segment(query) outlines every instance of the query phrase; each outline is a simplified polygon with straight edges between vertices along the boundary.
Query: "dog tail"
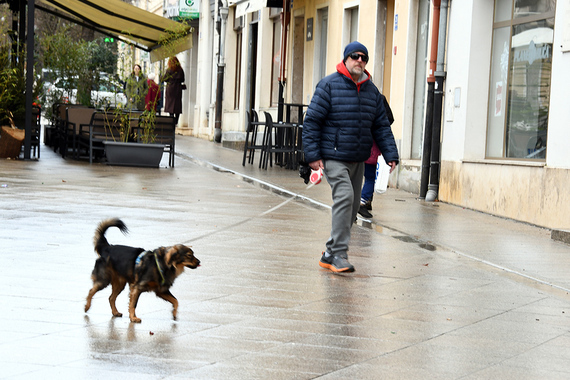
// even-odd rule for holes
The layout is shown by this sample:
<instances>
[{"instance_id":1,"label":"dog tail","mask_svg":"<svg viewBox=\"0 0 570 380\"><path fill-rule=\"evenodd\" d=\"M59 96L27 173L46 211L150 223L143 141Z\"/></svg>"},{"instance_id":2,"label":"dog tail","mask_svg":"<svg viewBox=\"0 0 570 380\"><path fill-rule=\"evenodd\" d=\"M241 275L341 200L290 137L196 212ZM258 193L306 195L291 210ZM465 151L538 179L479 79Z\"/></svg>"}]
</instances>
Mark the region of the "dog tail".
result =
<instances>
[{"instance_id":1,"label":"dog tail","mask_svg":"<svg viewBox=\"0 0 570 380\"><path fill-rule=\"evenodd\" d=\"M105 236L106 231L111 227L117 227L124 234L128 233L128 230L124 222L117 218L113 218L102 221L97 228L95 232L94 240L94 244L95 250L100 257L102 252L104 248L110 246Z\"/></svg>"}]
</instances>

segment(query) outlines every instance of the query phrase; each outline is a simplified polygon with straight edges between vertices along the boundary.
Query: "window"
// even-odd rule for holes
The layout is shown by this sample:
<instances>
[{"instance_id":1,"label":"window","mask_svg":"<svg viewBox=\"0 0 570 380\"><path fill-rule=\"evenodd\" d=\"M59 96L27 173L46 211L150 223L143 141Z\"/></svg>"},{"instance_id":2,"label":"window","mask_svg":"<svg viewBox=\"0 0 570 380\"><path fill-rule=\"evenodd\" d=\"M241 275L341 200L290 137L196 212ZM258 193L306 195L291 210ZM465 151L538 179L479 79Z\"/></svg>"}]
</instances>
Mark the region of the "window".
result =
<instances>
[{"instance_id":1,"label":"window","mask_svg":"<svg viewBox=\"0 0 570 380\"><path fill-rule=\"evenodd\" d=\"M358 24L359 10L357 6L352 8L348 8L344 10L344 16L343 39L343 46L345 46L349 43L358 40Z\"/></svg>"},{"instance_id":2,"label":"window","mask_svg":"<svg viewBox=\"0 0 570 380\"><path fill-rule=\"evenodd\" d=\"M317 10L317 23L315 47L315 57L314 61L315 63L314 70L315 74L314 76L315 84L326 76L326 59L327 47L328 25L328 8L322 8Z\"/></svg>"},{"instance_id":3,"label":"window","mask_svg":"<svg viewBox=\"0 0 570 380\"><path fill-rule=\"evenodd\" d=\"M486 157L493 158L544 159L546 155L548 116L549 109L555 0L495 0L495 7L489 101Z\"/></svg>"}]
</instances>

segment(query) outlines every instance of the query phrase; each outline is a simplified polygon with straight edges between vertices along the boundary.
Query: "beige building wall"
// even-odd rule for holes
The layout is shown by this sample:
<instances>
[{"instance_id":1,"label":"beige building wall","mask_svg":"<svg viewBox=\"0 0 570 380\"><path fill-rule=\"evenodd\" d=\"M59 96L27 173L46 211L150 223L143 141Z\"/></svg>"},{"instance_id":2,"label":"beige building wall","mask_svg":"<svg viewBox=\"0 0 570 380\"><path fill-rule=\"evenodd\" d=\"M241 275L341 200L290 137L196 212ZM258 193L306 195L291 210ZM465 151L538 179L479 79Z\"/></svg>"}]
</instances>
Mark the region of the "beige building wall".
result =
<instances>
[{"instance_id":1,"label":"beige building wall","mask_svg":"<svg viewBox=\"0 0 570 380\"><path fill-rule=\"evenodd\" d=\"M261 15L258 28L257 72L256 85L256 95L255 104L258 106L259 110L269 110L271 107L271 91L273 51L273 22L269 17L269 8L266 7L261 10Z\"/></svg>"},{"instance_id":2,"label":"beige building wall","mask_svg":"<svg viewBox=\"0 0 570 380\"><path fill-rule=\"evenodd\" d=\"M237 38L237 34L234 30L235 10L233 6L229 11L228 15L225 40L226 47L225 62L224 87L224 93L222 110L222 124L224 132L237 132L245 130L245 125L243 120L245 120L245 106L238 109L234 109L234 102L236 85L237 67L237 62L236 47L238 42ZM247 53L244 49L244 45L247 45L247 35L248 31L247 27L248 23L245 23L242 33L242 65L247 59ZM242 67L241 72L242 92L240 98L241 100L245 95L244 87L245 81L244 72L246 68Z\"/></svg>"},{"instance_id":3,"label":"beige building wall","mask_svg":"<svg viewBox=\"0 0 570 380\"><path fill-rule=\"evenodd\" d=\"M389 72L390 77L384 79L390 83L389 87L384 86L384 93L389 101L395 120L392 126L392 130L401 154L401 140L402 140L406 109L406 95L412 97L413 93L410 94L406 86L407 73L406 69L410 63L408 59L408 44L411 38L409 34L409 21L408 17L410 1L396 0L394 3L394 13L392 17L397 17L397 30L395 24L392 25L393 41L392 51L388 52L391 57L391 68Z\"/></svg>"},{"instance_id":4,"label":"beige building wall","mask_svg":"<svg viewBox=\"0 0 570 380\"><path fill-rule=\"evenodd\" d=\"M439 197L446 202L481 211L495 215L525 222L549 228L568 228L570 224L570 218L568 214L568 206L570 202L570 193L565 185L570 183L570 173L569 169L549 168L542 164L533 165L510 162L466 162L442 161Z\"/></svg>"},{"instance_id":5,"label":"beige building wall","mask_svg":"<svg viewBox=\"0 0 570 380\"><path fill-rule=\"evenodd\" d=\"M362 43L367 47L370 57L367 69L374 78L383 74L374 72L377 60L384 59L383 86L378 86L382 93L392 102L391 88L393 83L398 84L404 82L405 74L406 50L408 33L407 21L401 21L398 34L393 32L394 0L387 0L388 7L387 14L386 47L383 57L376 55L376 35L379 0L348 0L344 1L296 0L293 4L293 16L304 15L305 28L308 19L313 19L313 40L304 42L304 71L303 102L308 105L317 82L314 78L314 64L318 27L317 10L328 7L328 25L326 68L326 73L330 74L336 71L336 66L342 59L344 48L349 41L346 35L346 10L357 6L359 10L358 25L358 41ZM293 26L290 26L287 62L288 79L292 74L292 44ZM408 1L396 1L400 12L399 19L403 20L407 19ZM399 126L394 125L396 138L401 138L401 121ZM403 87L397 94L401 103L404 95ZM396 44L400 45L396 55L393 54L393 48ZM292 89L288 88L286 99L290 99ZM395 66L399 68L394 72L391 68ZM375 79L376 83L381 82Z\"/></svg>"}]
</instances>

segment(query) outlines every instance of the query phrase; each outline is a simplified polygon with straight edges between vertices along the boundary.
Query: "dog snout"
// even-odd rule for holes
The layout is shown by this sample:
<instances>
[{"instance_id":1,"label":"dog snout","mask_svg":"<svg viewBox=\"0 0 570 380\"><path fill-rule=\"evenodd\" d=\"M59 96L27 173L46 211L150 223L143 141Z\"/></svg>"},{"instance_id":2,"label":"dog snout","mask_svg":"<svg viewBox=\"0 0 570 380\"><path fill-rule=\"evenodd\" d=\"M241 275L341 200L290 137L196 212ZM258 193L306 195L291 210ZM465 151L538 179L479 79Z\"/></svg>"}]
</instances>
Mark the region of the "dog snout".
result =
<instances>
[{"instance_id":1,"label":"dog snout","mask_svg":"<svg viewBox=\"0 0 570 380\"><path fill-rule=\"evenodd\" d=\"M200 260L194 257L193 257L185 263L185 266L192 269L195 269L200 266Z\"/></svg>"}]
</instances>

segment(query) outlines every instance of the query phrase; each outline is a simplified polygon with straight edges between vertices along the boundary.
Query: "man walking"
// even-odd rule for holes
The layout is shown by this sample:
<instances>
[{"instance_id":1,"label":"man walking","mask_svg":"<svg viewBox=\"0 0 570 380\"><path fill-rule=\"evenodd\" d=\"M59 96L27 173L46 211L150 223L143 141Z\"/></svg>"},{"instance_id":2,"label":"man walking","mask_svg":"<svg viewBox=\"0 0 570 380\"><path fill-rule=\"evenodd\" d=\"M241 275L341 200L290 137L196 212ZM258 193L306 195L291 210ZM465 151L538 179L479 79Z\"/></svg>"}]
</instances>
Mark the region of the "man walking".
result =
<instances>
[{"instance_id":1,"label":"man walking","mask_svg":"<svg viewBox=\"0 0 570 380\"><path fill-rule=\"evenodd\" d=\"M373 140L377 143L387 164L391 166L390 172L394 170L399 161L397 149L387 116L381 94L370 79L370 74L364 69L369 59L367 47L356 41L348 44L344 50L343 61L338 64L336 72L322 79L318 84L306 114L303 125L303 147L306 161L313 170L323 169L325 177L331 186L333 200L331 234L319 263L321 267L337 272L351 272L355 270L348 260L348 247L350 239L350 230L359 209L364 167L364 161L369 158Z\"/></svg>"}]
</instances>

